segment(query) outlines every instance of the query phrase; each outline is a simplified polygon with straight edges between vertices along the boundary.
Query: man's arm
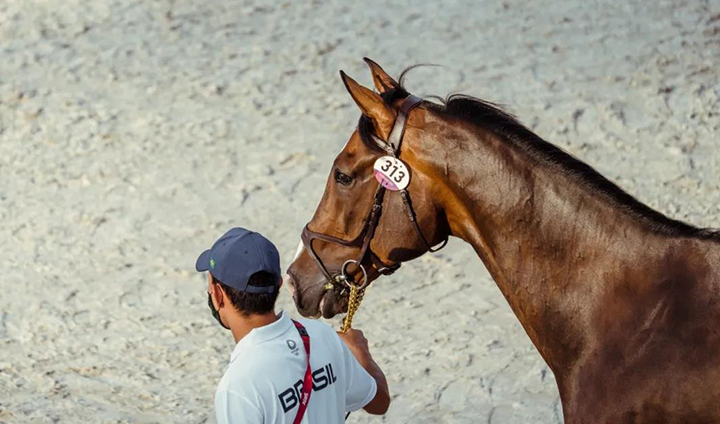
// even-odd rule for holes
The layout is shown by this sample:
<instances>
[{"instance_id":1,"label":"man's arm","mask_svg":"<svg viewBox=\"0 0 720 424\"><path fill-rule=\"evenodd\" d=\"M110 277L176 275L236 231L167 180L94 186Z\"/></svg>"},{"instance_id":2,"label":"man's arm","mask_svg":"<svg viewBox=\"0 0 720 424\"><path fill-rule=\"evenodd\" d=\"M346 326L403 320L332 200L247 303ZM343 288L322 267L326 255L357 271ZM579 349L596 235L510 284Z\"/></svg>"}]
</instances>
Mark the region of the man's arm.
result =
<instances>
[{"instance_id":1,"label":"man's arm","mask_svg":"<svg viewBox=\"0 0 720 424\"><path fill-rule=\"evenodd\" d=\"M362 331L350 329L345 333L337 333L345 343L360 365L373 377L377 384L377 391L375 397L362 409L371 414L378 415L382 415L386 413L390 404L390 397L388 385L385 375L370 354L367 340L363 335Z\"/></svg>"}]
</instances>

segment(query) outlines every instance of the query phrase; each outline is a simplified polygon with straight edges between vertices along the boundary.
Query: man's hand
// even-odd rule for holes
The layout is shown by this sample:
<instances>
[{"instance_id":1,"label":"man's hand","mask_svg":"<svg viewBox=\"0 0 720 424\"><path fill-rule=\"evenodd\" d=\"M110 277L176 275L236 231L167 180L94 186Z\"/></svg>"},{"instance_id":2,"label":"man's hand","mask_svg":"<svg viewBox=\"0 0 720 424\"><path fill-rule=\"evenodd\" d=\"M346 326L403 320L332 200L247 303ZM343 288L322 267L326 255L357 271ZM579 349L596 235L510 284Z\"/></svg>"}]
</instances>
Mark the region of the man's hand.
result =
<instances>
[{"instance_id":1,"label":"man's hand","mask_svg":"<svg viewBox=\"0 0 720 424\"><path fill-rule=\"evenodd\" d=\"M337 333L361 366L376 380L377 386L377 392L375 398L363 408L367 413L378 415L382 415L386 413L390 404L390 399L389 390L385 376L380 368L373 359L370 353L367 339L364 336L363 332L359 330L350 329L345 333Z\"/></svg>"},{"instance_id":2,"label":"man's hand","mask_svg":"<svg viewBox=\"0 0 720 424\"><path fill-rule=\"evenodd\" d=\"M338 332L339 337L345 342L351 352L362 366L367 369L365 365L368 362L373 361L369 351L368 342L361 330L349 329L346 333Z\"/></svg>"}]
</instances>

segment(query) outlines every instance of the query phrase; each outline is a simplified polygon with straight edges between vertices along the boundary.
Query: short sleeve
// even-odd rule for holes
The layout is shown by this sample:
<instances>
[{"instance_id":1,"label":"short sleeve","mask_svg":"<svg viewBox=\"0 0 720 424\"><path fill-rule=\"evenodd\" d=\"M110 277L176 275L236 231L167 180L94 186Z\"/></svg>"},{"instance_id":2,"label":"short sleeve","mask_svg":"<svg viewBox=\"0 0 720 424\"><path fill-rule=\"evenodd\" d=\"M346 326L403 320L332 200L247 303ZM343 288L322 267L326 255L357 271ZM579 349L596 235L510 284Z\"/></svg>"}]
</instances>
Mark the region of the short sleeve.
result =
<instances>
[{"instance_id":1,"label":"short sleeve","mask_svg":"<svg viewBox=\"0 0 720 424\"><path fill-rule=\"evenodd\" d=\"M361 409L374 399L377 392L377 384L375 380L359 363L343 341L339 341L342 346L343 357L343 361L345 365L346 385L346 412L352 412Z\"/></svg>"},{"instance_id":2,"label":"short sleeve","mask_svg":"<svg viewBox=\"0 0 720 424\"><path fill-rule=\"evenodd\" d=\"M216 392L215 399L215 407L217 424L236 424L240 423L255 424L263 424L263 417L258 407L241 395L226 389L221 389Z\"/></svg>"}]
</instances>

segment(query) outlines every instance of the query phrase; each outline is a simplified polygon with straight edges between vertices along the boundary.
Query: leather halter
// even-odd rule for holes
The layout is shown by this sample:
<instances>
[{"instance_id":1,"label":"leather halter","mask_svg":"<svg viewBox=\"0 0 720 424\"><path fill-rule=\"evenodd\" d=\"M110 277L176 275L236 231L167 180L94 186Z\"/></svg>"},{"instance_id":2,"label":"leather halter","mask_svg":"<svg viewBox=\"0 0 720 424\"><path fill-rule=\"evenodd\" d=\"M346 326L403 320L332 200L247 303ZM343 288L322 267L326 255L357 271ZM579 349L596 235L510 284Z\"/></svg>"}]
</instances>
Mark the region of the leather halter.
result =
<instances>
[{"instance_id":1,"label":"leather halter","mask_svg":"<svg viewBox=\"0 0 720 424\"><path fill-rule=\"evenodd\" d=\"M400 267L401 263L389 265L384 264L370 248L382 211L382 206L386 190L382 185L379 184L374 196L373 204L369 214L365 220L361 231L355 239L348 241L321 233L315 232L309 229L309 224L303 229L301 239L304 245L321 270L328 282L333 283L343 282L346 277L345 270L347 263L354 263L365 273L362 262L368 257L381 275L390 275ZM341 273L332 276L312 246L312 242L315 239L348 247L360 247L360 253L357 260L349 260L342 266ZM373 141L386 152L394 157L398 157L401 152L401 147L407 123L409 113L423 101L415 96L409 95L402 103L387 142L373 136ZM401 191L403 202L406 207L409 219L429 252L435 252L443 248L448 242L447 237L438 248L433 248L424 236L418 224L408 191L405 189ZM367 274L363 286L367 284Z\"/></svg>"}]
</instances>

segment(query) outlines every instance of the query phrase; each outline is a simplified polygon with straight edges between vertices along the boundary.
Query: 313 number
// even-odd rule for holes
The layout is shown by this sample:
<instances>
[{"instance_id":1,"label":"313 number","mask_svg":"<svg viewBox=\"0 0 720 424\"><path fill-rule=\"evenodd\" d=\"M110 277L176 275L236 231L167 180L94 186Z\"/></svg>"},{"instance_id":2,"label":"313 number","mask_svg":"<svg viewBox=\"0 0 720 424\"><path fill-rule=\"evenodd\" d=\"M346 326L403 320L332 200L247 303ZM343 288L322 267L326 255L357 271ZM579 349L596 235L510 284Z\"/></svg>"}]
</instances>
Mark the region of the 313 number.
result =
<instances>
[{"instance_id":1,"label":"313 number","mask_svg":"<svg viewBox=\"0 0 720 424\"><path fill-rule=\"evenodd\" d=\"M386 160L384 165L381 167L382 171L386 173L392 168L392 172L387 175L392 178L395 182L400 183L406 175L404 171L399 171L397 166L393 165L391 161Z\"/></svg>"}]
</instances>

